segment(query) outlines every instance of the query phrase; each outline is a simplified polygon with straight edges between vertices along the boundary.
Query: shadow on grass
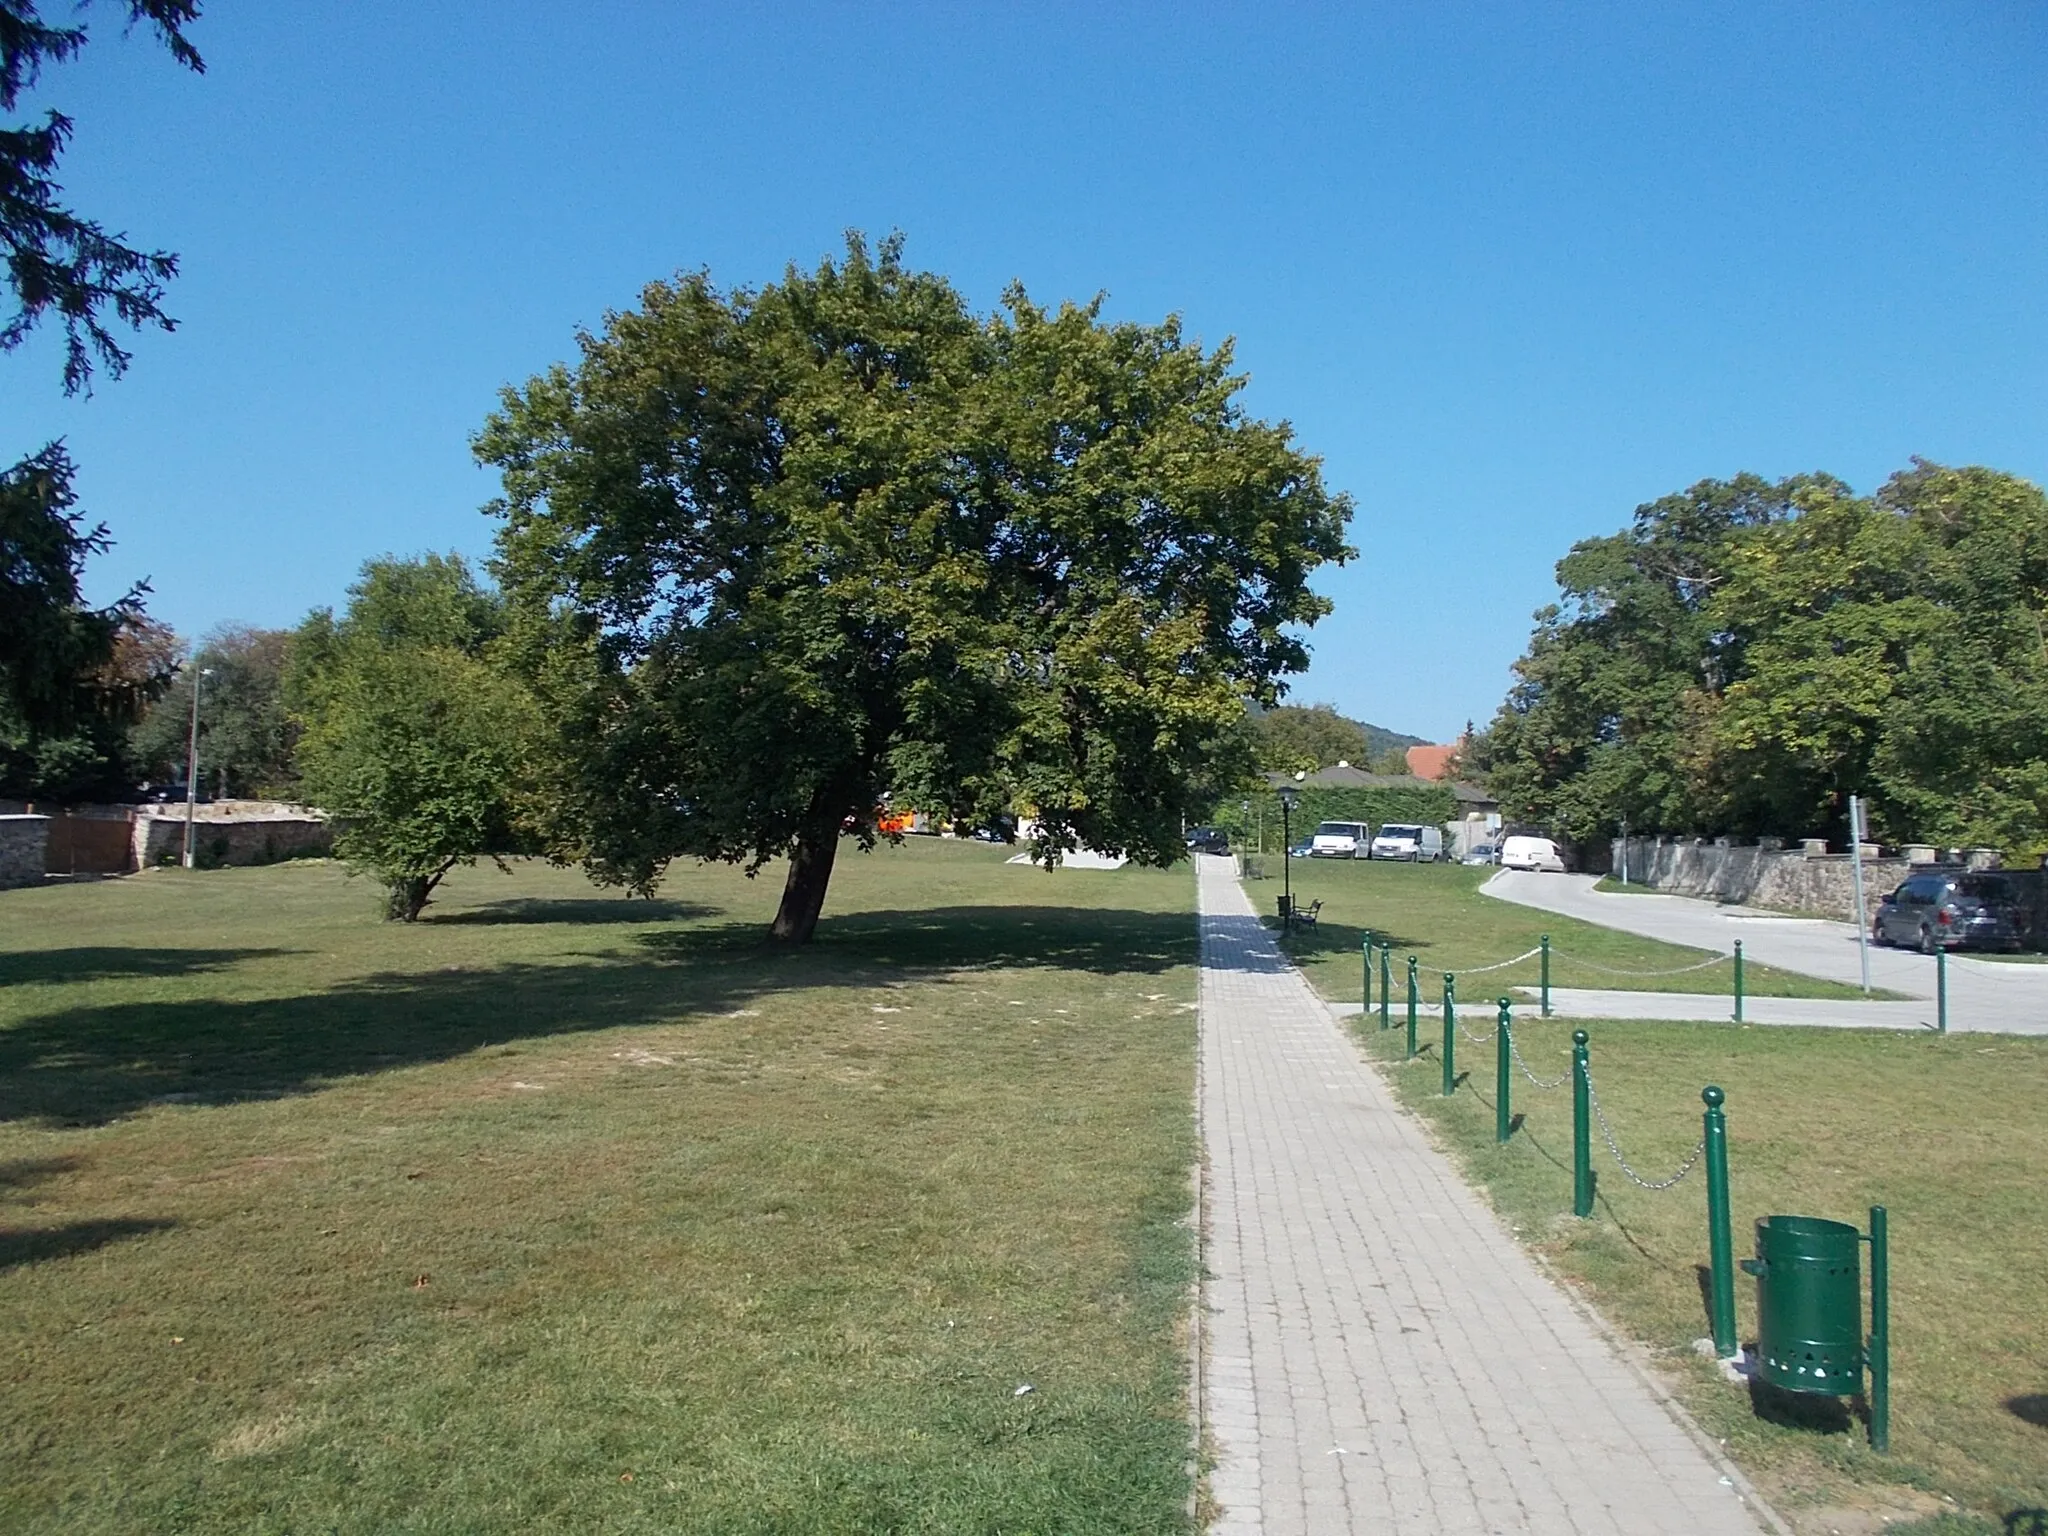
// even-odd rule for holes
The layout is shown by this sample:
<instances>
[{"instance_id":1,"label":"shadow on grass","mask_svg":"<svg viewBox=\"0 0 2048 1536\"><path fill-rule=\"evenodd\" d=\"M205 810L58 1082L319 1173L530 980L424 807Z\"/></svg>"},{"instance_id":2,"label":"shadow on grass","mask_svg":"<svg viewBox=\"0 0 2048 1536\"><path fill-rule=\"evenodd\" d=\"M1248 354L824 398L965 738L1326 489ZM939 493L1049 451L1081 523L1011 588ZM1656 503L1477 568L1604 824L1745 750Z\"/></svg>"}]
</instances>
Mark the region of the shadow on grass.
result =
<instances>
[{"instance_id":1,"label":"shadow on grass","mask_svg":"<svg viewBox=\"0 0 2048 1536\"><path fill-rule=\"evenodd\" d=\"M77 1222L61 1227L38 1229L0 1228L0 1272L38 1262L89 1252L112 1243L177 1226L175 1221L151 1218L113 1218Z\"/></svg>"},{"instance_id":2,"label":"shadow on grass","mask_svg":"<svg viewBox=\"0 0 2048 1536\"><path fill-rule=\"evenodd\" d=\"M495 925L615 925L694 920L722 915L722 908L681 901L619 897L611 899L557 899L519 898L490 902L466 909L448 912L428 912L420 919L422 926Z\"/></svg>"},{"instance_id":3,"label":"shadow on grass","mask_svg":"<svg viewBox=\"0 0 2048 1536\"><path fill-rule=\"evenodd\" d=\"M221 970L247 960L272 957L298 952L275 948L200 949L129 948L113 946L83 946L0 954L0 986L36 983L62 983L118 978L167 978Z\"/></svg>"},{"instance_id":4,"label":"shadow on grass","mask_svg":"<svg viewBox=\"0 0 2048 1536\"><path fill-rule=\"evenodd\" d=\"M727 922L632 935L630 944L561 962L508 964L493 969L374 975L317 993L274 999L143 1001L66 1009L24 1019L0 1034L0 1119L83 1125L104 1123L158 1101L213 1104L307 1092L341 1078L457 1057L486 1045L728 1012L763 994L809 988L930 980L983 970L1046 968L1109 974L1155 974L1194 960L1194 925L1189 914L1012 906L855 913L821 923L815 943L795 951L769 945L758 923Z\"/></svg>"}]
</instances>

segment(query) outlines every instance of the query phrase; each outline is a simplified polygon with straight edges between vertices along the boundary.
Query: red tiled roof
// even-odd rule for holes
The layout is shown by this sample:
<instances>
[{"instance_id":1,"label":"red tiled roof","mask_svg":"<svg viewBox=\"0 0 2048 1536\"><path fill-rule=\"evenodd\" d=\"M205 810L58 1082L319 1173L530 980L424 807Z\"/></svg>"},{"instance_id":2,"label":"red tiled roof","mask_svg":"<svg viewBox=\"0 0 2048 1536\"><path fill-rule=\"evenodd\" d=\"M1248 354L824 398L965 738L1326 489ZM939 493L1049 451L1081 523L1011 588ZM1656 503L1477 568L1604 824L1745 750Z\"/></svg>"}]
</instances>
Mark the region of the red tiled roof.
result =
<instances>
[{"instance_id":1,"label":"red tiled roof","mask_svg":"<svg viewBox=\"0 0 2048 1536\"><path fill-rule=\"evenodd\" d=\"M1414 746L1407 748L1406 757L1409 772L1416 777L1432 781L1442 780L1446 775L1451 760L1459 750L1455 744Z\"/></svg>"}]
</instances>

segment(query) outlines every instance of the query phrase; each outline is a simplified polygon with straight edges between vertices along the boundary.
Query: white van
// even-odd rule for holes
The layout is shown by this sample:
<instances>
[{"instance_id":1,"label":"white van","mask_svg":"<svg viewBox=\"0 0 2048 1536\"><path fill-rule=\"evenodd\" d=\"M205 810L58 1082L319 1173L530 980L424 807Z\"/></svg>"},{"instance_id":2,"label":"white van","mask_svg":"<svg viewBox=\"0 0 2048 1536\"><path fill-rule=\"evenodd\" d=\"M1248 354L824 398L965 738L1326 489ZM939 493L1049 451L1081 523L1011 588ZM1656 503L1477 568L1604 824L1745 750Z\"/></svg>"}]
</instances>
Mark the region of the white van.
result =
<instances>
[{"instance_id":1,"label":"white van","mask_svg":"<svg viewBox=\"0 0 2048 1536\"><path fill-rule=\"evenodd\" d=\"M1383 824L1370 842L1369 857L1373 859L1435 862L1443 857L1443 835L1438 827L1431 825L1401 824Z\"/></svg>"},{"instance_id":2,"label":"white van","mask_svg":"<svg viewBox=\"0 0 2048 1536\"><path fill-rule=\"evenodd\" d=\"M1370 828L1364 823L1340 821L1325 821L1318 826L1311 845L1310 853L1312 857L1337 858L1367 858L1371 837Z\"/></svg>"},{"instance_id":3,"label":"white van","mask_svg":"<svg viewBox=\"0 0 2048 1536\"><path fill-rule=\"evenodd\" d=\"M1517 835L1506 838L1501 845L1499 861L1502 868L1536 871L1564 872L1565 865L1559 849L1552 839L1536 836Z\"/></svg>"}]
</instances>

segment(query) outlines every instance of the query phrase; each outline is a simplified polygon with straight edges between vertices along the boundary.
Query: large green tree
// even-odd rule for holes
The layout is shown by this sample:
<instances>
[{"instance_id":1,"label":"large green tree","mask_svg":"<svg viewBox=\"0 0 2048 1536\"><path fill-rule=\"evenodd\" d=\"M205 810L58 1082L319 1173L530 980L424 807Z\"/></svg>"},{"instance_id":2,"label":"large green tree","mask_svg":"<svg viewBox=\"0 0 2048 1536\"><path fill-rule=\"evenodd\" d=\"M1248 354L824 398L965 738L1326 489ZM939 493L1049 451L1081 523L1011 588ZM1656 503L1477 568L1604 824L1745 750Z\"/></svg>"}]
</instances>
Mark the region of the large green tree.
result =
<instances>
[{"instance_id":1,"label":"large green tree","mask_svg":"<svg viewBox=\"0 0 2048 1536\"><path fill-rule=\"evenodd\" d=\"M565 750L553 816L559 854L581 856L595 877L647 890L674 856L789 865L773 936L807 941L822 909L843 826L871 846L883 797L971 822L1019 807L1034 815L1041 858L1084 843L1162 864L1180 854L1182 819L1243 770L1245 701L1273 702L1275 680L1306 665L1300 630L1328 608L1307 584L1319 564L1344 558L1348 501L1330 494L1286 427L1245 416L1227 346L1206 352L1177 326L1105 323L1096 304L1045 310L1013 287L998 314L975 315L943 278L907 269L894 239L874 252L851 236L846 257L757 290L718 291L702 273L647 287L640 306L581 339L581 357L509 392L476 441L478 458L503 472L501 569Z\"/></svg>"},{"instance_id":2,"label":"large green tree","mask_svg":"<svg viewBox=\"0 0 2048 1536\"><path fill-rule=\"evenodd\" d=\"M494 658L503 628L503 604L478 585L459 556L369 562L340 620L324 609L309 616L294 635L284 690L303 733L297 756L303 792L337 822L336 851L343 860L383 884L389 918L414 921L446 874L460 864L522 849L517 816L538 720L531 693Z\"/></svg>"},{"instance_id":3,"label":"large green tree","mask_svg":"<svg viewBox=\"0 0 2048 1536\"><path fill-rule=\"evenodd\" d=\"M1707 482L1642 508L1627 533L1580 542L1558 568L1565 602L1542 613L1513 690L1473 756L1512 813L1578 839L1604 838L1624 819L1641 831L1843 836L1849 794L1866 796L1877 833L1891 839L2038 847L2048 823L2048 502L2038 487L1994 470L1917 464L1865 498L1828 476Z\"/></svg>"}]
</instances>

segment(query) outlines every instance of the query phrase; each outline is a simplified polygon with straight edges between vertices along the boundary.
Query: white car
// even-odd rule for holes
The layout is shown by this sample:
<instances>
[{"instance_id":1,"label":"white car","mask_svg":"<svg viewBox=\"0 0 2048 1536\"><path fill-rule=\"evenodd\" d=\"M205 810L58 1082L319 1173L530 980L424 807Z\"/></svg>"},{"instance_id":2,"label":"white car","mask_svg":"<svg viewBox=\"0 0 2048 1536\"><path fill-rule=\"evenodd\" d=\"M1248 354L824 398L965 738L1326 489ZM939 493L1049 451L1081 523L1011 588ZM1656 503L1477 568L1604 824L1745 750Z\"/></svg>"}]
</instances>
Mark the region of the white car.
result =
<instances>
[{"instance_id":1,"label":"white car","mask_svg":"<svg viewBox=\"0 0 2048 1536\"><path fill-rule=\"evenodd\" d=\"M1565 864L1556 843L1550 839L1536 836L1517 835L1506 838L1500 847L1499 862L1502 868L1530 871L1564 872Z\"/></svg>"},{"instance_id":2,"label":"white car","mask_svg":"<svg viewBox=\"0 0 2048 1536\"><path fill-rule=\"evenodd\" d=\"M1443 858L1444 848L1442 832L1438 827L1427 825L1386 823L1382 826L1370 842L1369 857L1373 859L1415 862L1434 862Z\"/></svg>"},{"instance_id":3,"label":"white car","mask_svg":"<svg viewBox=\"0 0 2048 1536\"><path fill-rule=\"evenodd\" d=\"M1338 821L1326 821L1319 824L1310 846L1310 856L1321 858L1367 858L1371 839L1370 828L1364 823Z\"/></svg>"}]
</instances>

